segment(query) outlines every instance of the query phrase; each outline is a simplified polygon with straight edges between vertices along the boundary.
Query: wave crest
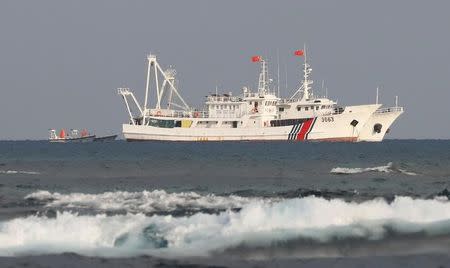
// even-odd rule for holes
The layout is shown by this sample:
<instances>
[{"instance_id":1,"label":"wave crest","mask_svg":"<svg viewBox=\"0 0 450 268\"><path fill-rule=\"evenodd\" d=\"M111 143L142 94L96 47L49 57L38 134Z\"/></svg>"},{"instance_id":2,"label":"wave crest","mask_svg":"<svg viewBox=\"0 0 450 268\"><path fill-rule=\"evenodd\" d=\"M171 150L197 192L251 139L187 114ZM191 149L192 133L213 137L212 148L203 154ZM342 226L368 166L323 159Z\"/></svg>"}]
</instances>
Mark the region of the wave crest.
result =
<instances>
[{"instance_id":1,"label":"wave crest","mask_svg":"<svg viewBox=\"0 0 450 268\"><path fill-rule=\"evenodd\" d=\"M63 208L87 208L106 211L124 210L128 212L136 213L141 212L145 213L160 212L171 212L181 208L194 211L204 209L212 209L221 210L239 208L257 198L250 198L233 195L227 196L218 196L213 194L201 195L195 192L169 193L163 190L155 190L153 191L131 192L122 191L108 192L97 194L72 193L68 194L53 193L46 191L37 191L26 196L25 199L46 202L46 207Z\"/></svg>"},{"instance_id":2,"label":"wave crest","mask_svg":"<svg viewBox=\"0 0 450 268\"><path fill-rule=\"evenodd\" d=\"M38 253L59 253L69 251L87 255L122 255L157 254L185 255L196 256L224 250L244 244L250 247L262 247L269 246L276 242L295 240L301 238L323 243L327 243L334 240L356 239L379 240L384 238L394 231L397 235L422 234L426 236L450 235L450 202L446 200L433 200L415 199L408 197L397 197L389 203L382 199L375 199L359 203L348 202L338 199L328 200L311 196L268 203L261 200L254 200L244 205L240 211L227 211L217 214L198 213L191 216L180 217L134 214L108 216L104 214L90 216L67 212L57 213L55 218L32 216L0 222L0 255L15 255L29 252Z\"/></svg>"},{"instance_id":3,"label":"wave crest","mask_svg":"<svg viewBox=\"0 0 450 268\"><path fill-rule=\"evenodd\" d=\"M412 176L416 176L417 174L413 172L408 171L404 169L398 168L395 167L392 162L390 162L386 165L382 166L371 167L365 168L356 168L336 167L332 169L331 169L330 173L334 174L343 175L352 174L356 174L370 172L381 172L386 173L397 172L402 173L406 175Z\"/></svg>"},{"instance_id":4,"label":"wave crest","mask_svg":"<svg viewBox=\"0 0 450 268\"><path fill-rule=\"evenodd\" d=\"M0 174L23 174L34 175L38 175L41 173L39 172L33 171L17 170L0 170Z\"/></svg>"}]
</instances>

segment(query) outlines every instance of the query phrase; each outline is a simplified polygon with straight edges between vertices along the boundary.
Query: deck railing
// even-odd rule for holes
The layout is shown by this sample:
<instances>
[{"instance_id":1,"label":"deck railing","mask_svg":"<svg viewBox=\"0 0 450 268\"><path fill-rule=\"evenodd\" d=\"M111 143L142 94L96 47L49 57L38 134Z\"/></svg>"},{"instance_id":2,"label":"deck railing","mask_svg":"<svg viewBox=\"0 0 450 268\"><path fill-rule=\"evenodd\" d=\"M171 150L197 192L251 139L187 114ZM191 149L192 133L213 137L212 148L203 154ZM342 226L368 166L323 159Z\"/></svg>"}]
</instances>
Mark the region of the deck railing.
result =
<instances>
[{"instance_id":1,"label":"deck railing","mask_svg":"<svg viewBox=\"0 0 450 268\"><path fill-rule=\"evenodd\" d=\"M231 96L208 96L207 98L207 102L210 103L216 103L233 102L241 102L243 98Z\"/></svg>"},{"instance_id":2,"label":"deck railing","mask_svg":"<svg viewBox=\"0 0 450 268\"><path fill-rule=\"evenodd\" d=\"M403 107L389 107L385 108L381 108L375 111L377 112L374 113L378 113L380 114L384 113L397 112L401 112L403 111Z\"/></svg>"},{"instance_id":3,"label":"deck railing","mask_svg":"<svg viewBox=\"0 0 450 268\"><path fill-rule=\"evenodd\" d=\"M175 110L170 112L166 111L157 112L153 111L148 113L147 116L158 117L162 117L183 118L209 118L210 115L208 111L175 111ZM239 111L241 112L226 113L218 114L214 115L214 118L237 118L242 117L245 115L249 114L249 112L245 111ZM250 112L251 115L252 114L257 114L257 112Z\"/></svg>"}]
</instances>

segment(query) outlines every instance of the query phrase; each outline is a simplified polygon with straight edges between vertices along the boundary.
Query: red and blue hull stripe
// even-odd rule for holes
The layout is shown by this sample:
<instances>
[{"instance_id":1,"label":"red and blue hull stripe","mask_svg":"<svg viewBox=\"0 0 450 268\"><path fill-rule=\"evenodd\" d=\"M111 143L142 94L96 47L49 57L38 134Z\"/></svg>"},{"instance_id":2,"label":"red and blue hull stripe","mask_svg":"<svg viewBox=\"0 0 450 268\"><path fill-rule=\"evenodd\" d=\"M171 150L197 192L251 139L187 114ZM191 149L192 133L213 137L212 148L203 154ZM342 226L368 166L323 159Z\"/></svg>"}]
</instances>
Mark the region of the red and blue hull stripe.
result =
<instances>
[{"instance_id":1,"label":"red and blue hull stripe","mask_svg":"<svg viewBox=\"0 0 450 268\"><path fill-rule=\"evenodd\" d=\"M292 129L288 135L288 140L298 140L300 141L309 139L308 138L308 136L313 128L317 118L310 118L300 123L293 125Z\"/></svg>"}]
</instances>

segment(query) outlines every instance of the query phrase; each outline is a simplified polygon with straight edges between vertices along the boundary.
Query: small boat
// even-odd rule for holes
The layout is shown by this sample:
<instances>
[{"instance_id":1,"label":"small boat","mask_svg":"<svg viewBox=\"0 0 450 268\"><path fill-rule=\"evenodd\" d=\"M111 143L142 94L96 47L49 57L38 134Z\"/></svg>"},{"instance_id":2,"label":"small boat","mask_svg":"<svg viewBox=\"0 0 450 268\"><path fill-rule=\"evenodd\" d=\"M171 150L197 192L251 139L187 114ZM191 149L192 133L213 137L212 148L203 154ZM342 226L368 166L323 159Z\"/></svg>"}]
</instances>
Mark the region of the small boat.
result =
<instances>
[{"instance_id":1,"label":"small boat","mask_svg":"<svg viewBox=\"0 0 450 268\"><path fill-rule=\"evenodd\" d=\"M97 137L94 138L94 142L109 142L114 141L117 137L117 135L111 135L107 136Z\"/></svg>"},{"instance_id":2,"label":"small boat","mask_svg":"<svg viewBox=\"0 0 450 268\"><path fill-rule=\"evenodd\" d=\"M80 132L78 130L74 129L71 130L70 133L66 133L65 129L61 129L58 136L55 129L50 129L49 132L49 142L56 143L62 143L83 142L93 142L96 136L91 134L86 130L85 129Z\"/></svg>"}]
</instances>

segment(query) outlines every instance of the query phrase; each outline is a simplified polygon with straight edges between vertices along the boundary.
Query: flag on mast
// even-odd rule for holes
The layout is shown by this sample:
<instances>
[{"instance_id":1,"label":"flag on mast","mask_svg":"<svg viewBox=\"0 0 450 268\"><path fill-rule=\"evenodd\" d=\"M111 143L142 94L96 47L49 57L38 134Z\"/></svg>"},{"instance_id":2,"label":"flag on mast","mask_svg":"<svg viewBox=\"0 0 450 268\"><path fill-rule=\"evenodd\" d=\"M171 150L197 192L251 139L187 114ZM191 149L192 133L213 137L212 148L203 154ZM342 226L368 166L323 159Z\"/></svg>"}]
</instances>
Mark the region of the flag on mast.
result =
<instances>
[{"instance_id":1,"label":"flag on mast","mask_svg":"<svg viewBox=\"0 0 450 268\"><path fill-rule=\"evenodd\" d=\"M252 62L257 62L261 61L261 56L252 56L251 58Z\"/></svg>"},{"instance_id":2,"label":"flag on mast","mask_svg":"<svg viewBox=\"0 0 450 268\"><path fill-rule=\"evenodd\" d=\"M304 50L296 50L294 53L295 56L304 56Z\"/></svg>"}]
</instances>

